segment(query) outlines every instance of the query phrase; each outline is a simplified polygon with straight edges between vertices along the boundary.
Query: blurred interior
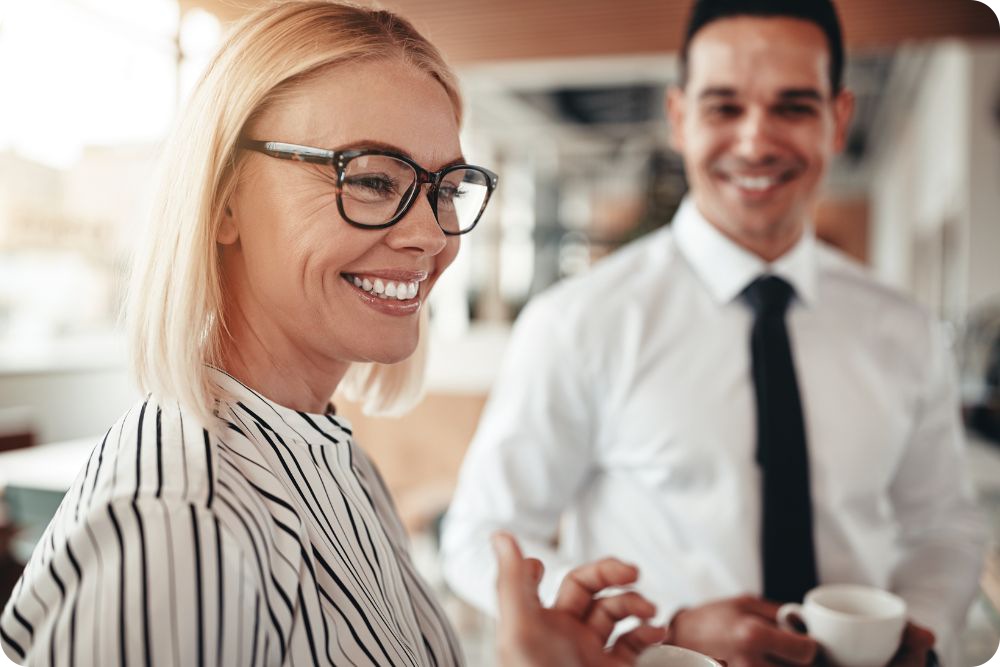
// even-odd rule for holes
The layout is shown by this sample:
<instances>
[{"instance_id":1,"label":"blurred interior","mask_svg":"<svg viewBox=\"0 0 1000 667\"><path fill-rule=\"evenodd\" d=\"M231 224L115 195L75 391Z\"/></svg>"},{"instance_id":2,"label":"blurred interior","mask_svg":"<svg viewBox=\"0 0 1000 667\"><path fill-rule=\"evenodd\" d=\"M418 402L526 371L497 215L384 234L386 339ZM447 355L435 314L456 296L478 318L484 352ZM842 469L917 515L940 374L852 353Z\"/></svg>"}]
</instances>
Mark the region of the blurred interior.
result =
<instances>
[{"instance_id":1,"label":"blurred interior","mask_svg":"<svg viewBox=\"0 0 1000 667\"><path fill-rule=\"evenodd\" d=\"M378 4L408 16L458 68L466 101L465 155L501 173L501 185L488 212L432 298L431 358L426 398L409 416L373 420L341 400L337 408L353 420L360 442L378 460L413 537L419 563L447 596L434 565L434 531L491 384L512 321L531 296L669 220L687 187L679 158L668 149L662 97L674 79L688 0L493 0L487 3L446 0L384 0ZM256 3L252 0L44 0L0 5L0 501L0 600L2 604L37 535L92 443L139 395L129 380L118 320L129 255L144 218L159 143L230 22ZM947 324L961 373L963 409L969 426L970 464L996 537L1000 540L1000 27L990 8L972 0L838 0L849 52L846 82L859 99L846 150L834 165L814 221L818 235L866 264L879 278L916 298ZM968 664L980 664L994 654L1000 635L1000 561L995 556L983 578L983 594L973 610L966 645ZM447 603L467 642L470 664L491 665L490 624L452 598Z\"/></svg>"}]
</instances>

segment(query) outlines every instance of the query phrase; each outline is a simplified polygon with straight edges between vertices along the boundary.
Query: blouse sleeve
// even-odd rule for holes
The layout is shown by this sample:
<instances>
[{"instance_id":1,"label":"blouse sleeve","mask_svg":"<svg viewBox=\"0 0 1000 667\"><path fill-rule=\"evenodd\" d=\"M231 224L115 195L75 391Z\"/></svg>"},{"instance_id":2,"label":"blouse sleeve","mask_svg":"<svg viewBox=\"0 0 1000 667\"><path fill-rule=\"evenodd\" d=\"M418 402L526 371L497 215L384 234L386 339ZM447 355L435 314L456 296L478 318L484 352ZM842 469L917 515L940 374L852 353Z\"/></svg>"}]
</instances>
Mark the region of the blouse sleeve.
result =
<instances>
[{"instance_id":1,"label":"blouse sleeve","mask_svg":"<svg viewBox=\"0 0 1000 667\"><path fill-rule=\"evenodd\" d=\"M149 497L97 504L61 535L55 521L45 535L0 617L0 643L11 660L26 665L179 665L263 665L267 634L259 574L238 543L210 510L200 505Z\"/></svg>"}]
</instances>

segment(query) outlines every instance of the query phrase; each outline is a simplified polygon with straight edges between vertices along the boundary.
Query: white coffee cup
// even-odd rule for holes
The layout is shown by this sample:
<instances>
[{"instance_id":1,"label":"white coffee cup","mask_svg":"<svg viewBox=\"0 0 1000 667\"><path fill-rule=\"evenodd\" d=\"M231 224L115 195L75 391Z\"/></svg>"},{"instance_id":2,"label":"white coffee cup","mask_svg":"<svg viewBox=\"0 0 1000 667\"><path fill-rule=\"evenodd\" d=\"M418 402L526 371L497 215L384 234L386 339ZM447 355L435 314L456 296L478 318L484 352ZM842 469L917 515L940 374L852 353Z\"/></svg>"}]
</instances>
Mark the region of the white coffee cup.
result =
<instances>
[{"instance_id":1,"label":"white coffee cup","mask_svg":"<svg viewBox=\"0 0 1000 667\"><path fill-rule=\"evenodd\" d=\"M821 645L827 659L836 667L883 667L888 664L898 649L906 622L906 602L896 595L877 588L850 584L837 584L817 587L805 595L804 604L788 603L779 608L777 618L779 626L785 629L794 629L789 619L796 618L806 627L807 634Z\"/></svg>"},{"instance_id":2,"label":"white coffee cup","mask_svg":"<svg viewBox=\"0 0 1000 667\"><path fill-rule=\"evenodd\" d=\"M715 660L693 650L669 645L657 645L646 650L639 656L636 667L723 667L720 663Z\"/></svg>"}]
</instances>

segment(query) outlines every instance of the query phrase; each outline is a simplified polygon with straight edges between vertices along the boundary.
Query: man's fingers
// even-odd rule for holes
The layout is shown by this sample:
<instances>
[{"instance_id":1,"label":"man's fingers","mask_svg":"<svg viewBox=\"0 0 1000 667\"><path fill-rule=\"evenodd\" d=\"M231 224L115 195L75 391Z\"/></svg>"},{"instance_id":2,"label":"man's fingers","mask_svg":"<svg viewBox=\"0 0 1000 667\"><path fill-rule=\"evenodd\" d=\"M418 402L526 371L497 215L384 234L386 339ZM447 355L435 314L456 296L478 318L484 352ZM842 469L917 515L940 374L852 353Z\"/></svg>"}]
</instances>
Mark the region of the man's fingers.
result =
<instances>
[{"instance_id":1,"label":"man's fingers","mask_svg":"<svg viewBox=\"0 0 1000 667\"><path fill-rule=\"evenodd\" d=\"M617 622L632 615L642 619L651 618L656 612L655 605L636 592L631 591L615 595L595 599L592 604L585 620L585 624L595 631L602 643L606 642Z\"/></svg>"},{"instance_id":2,"label":"man's fingers","mask_svg":"<svg viewBox=\"0 0 1000 667\"><path fill-rule=\"evenodd\" d=\"M642 652L652 646L662 643L666 639L667 631L664 627L641 624L629 632L617 638L611 650L611 654L624 659L630 663Z\"/></svg>"},{"instance_id":3,"label":"man's fingers","mask_svg":"<svg viewBox=\"0 0 1000 667\"><path fill-rule=\"evenodd\" d=\"M762 619L747 617L740 627L740 632L745 644L751 652L793 665L811 665L815 659L819 649L817 642L808 636L782 630Z\"/></svg>"},{"instance_id":4,"label":"man's fingers","mask_svg":"<svg viewBox=\"0 0 1000 667\"><path fill-rule=\"evenodd\" d=\"M778 611L781 605L772 601L749 595L736 598L736 603L744 612L752 614L773 622L776 621Z\"/></svg>"},{"instance_id":5,"label":"man's fingers","mask_svg":"<svg viewBox=\"0 0 1000 667\"><path fill-rule=\"evenodd\" d=\"M561 584L553 608L567 612L581 619L589 609L595 594L608 587L630 584L638 578L638 568L610 557L575 568L568 573Z\"/></svg>"},{"instance_id":6,"label":"man's fingers","mask_svg":"<svg viewBox=\"0 0 1000 667\"><path fill-rule=\"evenodd\" d=\"M817 642L807 636L790 633L779 630L775 632L783 635L780 640L775 642L767 651L768 655L779 660L795 665L811 665L814 661L819 649Z\"/></svg>"},{"instance_id":7,"label":"man's fingers","mask_svg":"<svg viewBox=\"0 0 1000 667\"><path fill-rule=\"evenodd\" d=\"M933 648L936 640L934 633L927 629L914 623L910 622L905 628L901 643L904 646L917 651L928 651Z\"/></svg>"},{"instance_id":8,"label":"man's fingers","mask_svg":"<svg viewBox=\"0 0 1000 667\"><path fill-rule=\"evenodd\" d=\"M935 635L929 630L913 623L908 623L905 628L899 649L890 665L894 667L923 667L927 662L927 654L933 648L935 641Z\"/></svg>"},{"instance_id":9,"label":"man's fingers","mask_svg":"<svg viewBox=\"0 0 1000 667\"><path fill-rule=\"evenodd\" d=\"M512 536L503 532L493 533L491 540L497 562L497 583L498 609L500 617L510 622L520 621L525 610L541 606L537 596L537 580L538 566L523 558L520 549Z\"/></svg>"}]
</instances>

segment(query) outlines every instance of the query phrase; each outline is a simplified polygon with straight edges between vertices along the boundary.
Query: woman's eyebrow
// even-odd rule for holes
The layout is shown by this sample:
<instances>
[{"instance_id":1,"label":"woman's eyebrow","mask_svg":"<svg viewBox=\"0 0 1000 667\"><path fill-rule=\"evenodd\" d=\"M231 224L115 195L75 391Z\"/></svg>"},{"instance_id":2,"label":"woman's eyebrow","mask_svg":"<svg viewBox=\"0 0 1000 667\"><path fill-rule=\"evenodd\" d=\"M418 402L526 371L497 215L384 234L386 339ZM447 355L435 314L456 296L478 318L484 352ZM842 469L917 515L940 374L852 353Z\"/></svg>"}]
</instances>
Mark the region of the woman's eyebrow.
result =
<instances>
[{"instance_id":1,"label":"woman's eyebrow","mask_svg":"<svg viewBox=\"0 0 1000 667\"><path fill-rule=\"evenodd\" d=\"M387 151L400 154L416 161L410 153L401 147L383 141L373 140L360 140L337 146L338 151L367 148ZM464 156L461 155L441 165L441 169L449 167L458 164L464 164L465 160Z\"/></svg>"}]
</instances>

